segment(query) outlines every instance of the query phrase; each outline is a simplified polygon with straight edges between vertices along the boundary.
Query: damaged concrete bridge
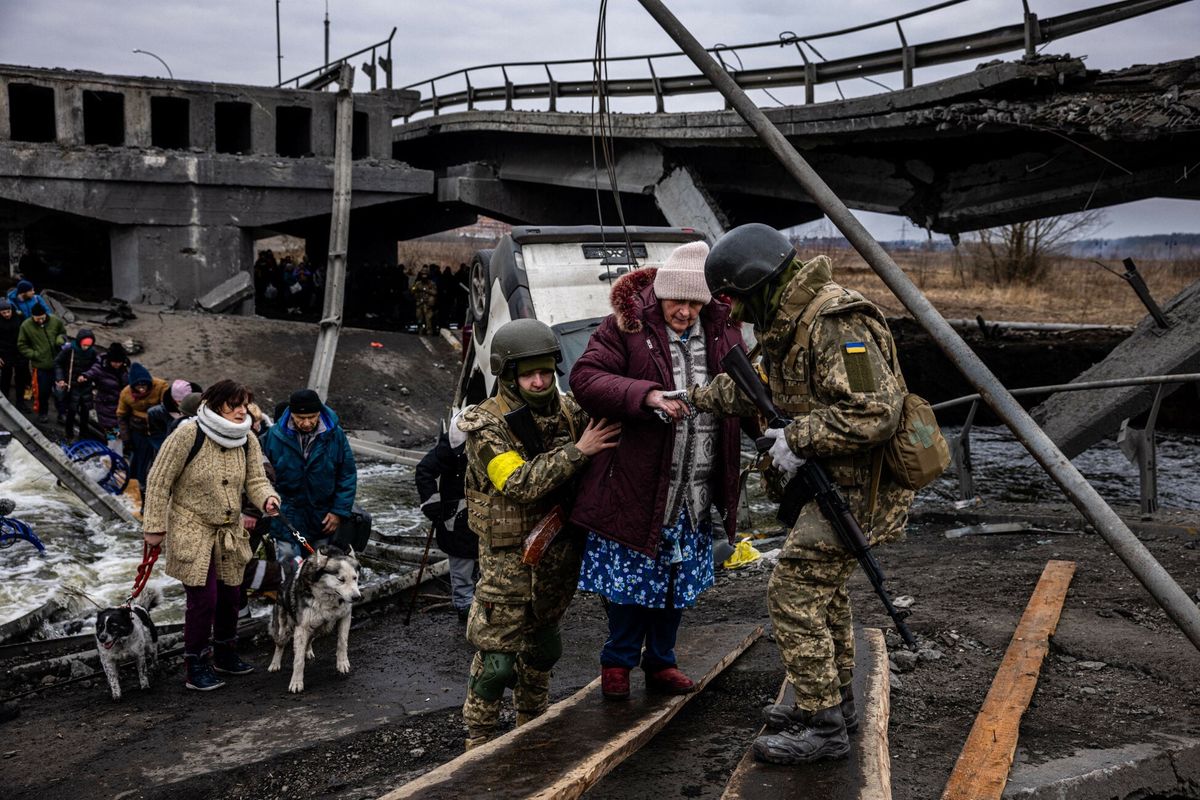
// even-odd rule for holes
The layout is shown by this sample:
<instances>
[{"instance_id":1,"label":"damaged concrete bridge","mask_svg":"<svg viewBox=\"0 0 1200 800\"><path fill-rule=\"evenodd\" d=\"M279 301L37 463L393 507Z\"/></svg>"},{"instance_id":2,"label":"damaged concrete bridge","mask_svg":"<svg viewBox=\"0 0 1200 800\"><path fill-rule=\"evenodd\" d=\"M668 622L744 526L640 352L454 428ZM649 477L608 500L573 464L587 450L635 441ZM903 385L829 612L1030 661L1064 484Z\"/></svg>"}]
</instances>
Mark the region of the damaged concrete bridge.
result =
<instances>
[{"instance_id":1,"label":"damaged concrete bridge","mask_svg":"<svg viewBox=\"0 0 1200 800\"><path fill-rule=\"evenodd\" d=\"M768 109L766 113L850 208L903 215L932 231L951 233L1153 197L1200 199L1194 156L1200 145L1200 58L1106 72L1086 69L1082 58L1040 53L1051 42L1191 1L1128 0L1041 19L1027 9L1018 24L936 41L909 43L903 26L946 3L848 29L884 27L899 33L899 48L817 62L812 42L842 35L842 31L715 48L709 53L724 64L743 53L796 49L795 63L727 71L745 88L804 87L805 102ZM279 232L302 237L311 260L322 263L328 254L334 145L334 94L323 90L328 79L269 88L0 65L0 255L14 274L28 251L66 266L65 283L91 277L96 288L131 301L190 303L254 263L253 241ZM349 264L396 263L396 241L459 227L481 213L519 224L595 224L598 201L608 220L617 216L604 173L610 165L626 223L692 226L714 236L729 226L752 220L785 227L820 217L816 204L782 172L732 110L666 112L665 97L714 92L702 75L665 73L676 52L609 59L647 67L646 78L564 81L554 76L568 65L590 67L589 59L474 66L398 89L376 88L354 94ZM833 102L814 102L816 85L899 73L904 88ZM987 62L942 80L914 86L914 69L1023 51L1017 60ZM614 113L611 98L641 95L654 101L654 113ZM613 164L595 163L592 139L599 119ZM604 115L561 111L568 99L591 101ZM532 69L545 79L521 84L512 77ZM518 110L543 101L545 110Z\"/></svg>"}]
</instances>

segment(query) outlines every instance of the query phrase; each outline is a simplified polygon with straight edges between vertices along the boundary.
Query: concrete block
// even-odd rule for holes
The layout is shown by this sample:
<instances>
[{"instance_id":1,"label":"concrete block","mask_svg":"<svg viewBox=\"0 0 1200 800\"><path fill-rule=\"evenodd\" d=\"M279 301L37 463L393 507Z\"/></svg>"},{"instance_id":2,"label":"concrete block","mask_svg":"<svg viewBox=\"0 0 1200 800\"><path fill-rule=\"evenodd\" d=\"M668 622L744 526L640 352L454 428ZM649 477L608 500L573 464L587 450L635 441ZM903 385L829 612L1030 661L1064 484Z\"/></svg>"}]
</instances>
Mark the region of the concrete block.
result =
<instances>
[{"instance_id":1,"label":"concrete block","mask_svg":"<svg viewBox=\"0 0 1200 800\"><path fill-rule=\"evenodd\" d=\"M1154 741L1105 750L1084 750L1067 757L1036 765L1015 764L1003 794L1004 800L1088 800L1092 798L1112 798L1122 800L1149 797L1195 797L1200 783L1200 740L1164 736Z\"/></svg>"},{"instance_id":2,"label":"concrete block","mask_svg":"<svg viewBox=\"0 0 1200 800\"><path fill-rule=\"evenodd\" d=\"M247 299L252 297L254 293L254 284L250 273L243 271L226 280L196 300L196 305L202 310L212 313L219 313L225 311Z\"/></svg>"}]
</instances>

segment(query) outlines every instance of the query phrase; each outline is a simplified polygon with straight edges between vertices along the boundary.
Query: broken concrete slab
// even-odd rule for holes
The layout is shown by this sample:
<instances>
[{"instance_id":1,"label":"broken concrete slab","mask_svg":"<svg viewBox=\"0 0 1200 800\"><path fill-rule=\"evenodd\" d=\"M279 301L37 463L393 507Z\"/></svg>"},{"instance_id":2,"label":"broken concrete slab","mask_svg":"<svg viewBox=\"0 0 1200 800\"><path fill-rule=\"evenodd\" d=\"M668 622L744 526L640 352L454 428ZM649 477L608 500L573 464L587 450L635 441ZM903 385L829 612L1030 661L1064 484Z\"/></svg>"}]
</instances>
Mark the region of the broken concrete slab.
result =
<instances>
[{"instance_id":1,"label":"broken concrete slab","mask_svg":"<svg viewBox=\"0 0 1200 800\"><path fill-rule=\"evenodd\" d=\"M1156 741L1103 750L1083 750L1070 756L1035 765L1016 763L1002 797L1006 800L1080 800L1088 798L1200 797L1200 740L1165 736Z\"/></svg>"},{"instance_id":2,"label":"broken concrete slab","mask_svg":"<svg viewBox=\"0 0 1200 800\"><path fill-rule=\"evenodd\" d=\"M1200 281L1181 292L1165 304L1163 311L1172 327L1160 329L1148 315L1128 338L1114 349L1107 358L1076 377L1074 382L1193 372L1200 370ZM1065 392L1052 395L1030 413L1067 457L1074 457L1102 439L1115 434L1123 420L1137 415L1151 407L1158 386L1136 386L1090 391ZM1164 388L1164 397L1180 387L1176 385Z\"/></svg>"},{"instance_id":3,"label":"broken concrete slab","mask_svg":"<svg viewBox=\"0 0 1200 800\"><path fill-rule=\"evenodd\" d=\"M197 308L212 313L220 313L229 309L254 296L254 285L251 273L244 271L240 271L200 297L196 301Z\"/></svg>"}]
</instances>

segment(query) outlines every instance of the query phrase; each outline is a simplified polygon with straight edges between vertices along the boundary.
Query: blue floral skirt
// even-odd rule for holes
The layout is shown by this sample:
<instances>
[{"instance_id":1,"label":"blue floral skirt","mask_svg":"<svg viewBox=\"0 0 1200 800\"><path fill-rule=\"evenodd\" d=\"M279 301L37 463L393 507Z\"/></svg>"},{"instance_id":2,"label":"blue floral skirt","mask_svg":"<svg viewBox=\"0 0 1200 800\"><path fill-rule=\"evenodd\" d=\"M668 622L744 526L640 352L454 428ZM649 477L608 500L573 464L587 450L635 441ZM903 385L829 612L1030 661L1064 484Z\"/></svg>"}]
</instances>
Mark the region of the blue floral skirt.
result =
<instances>
[{"instance_id":1,"label":"blue floral skirt","mask_svg":"<svg viewBox=\"0 0 1200 800\"><path fill-rule=\"evenodd\" d=\"M644 606L650 608L666 608L672 573L675 573L673 608L692 607L701 593L713 585L712 540L712 524L708 520L694 529L685 509L681 508L679 517L675 524L663 528L657 557L653 558L592 532L588 532L578 587L582 591L600 594L613 603Z\"/></svg>"}]
</instances>

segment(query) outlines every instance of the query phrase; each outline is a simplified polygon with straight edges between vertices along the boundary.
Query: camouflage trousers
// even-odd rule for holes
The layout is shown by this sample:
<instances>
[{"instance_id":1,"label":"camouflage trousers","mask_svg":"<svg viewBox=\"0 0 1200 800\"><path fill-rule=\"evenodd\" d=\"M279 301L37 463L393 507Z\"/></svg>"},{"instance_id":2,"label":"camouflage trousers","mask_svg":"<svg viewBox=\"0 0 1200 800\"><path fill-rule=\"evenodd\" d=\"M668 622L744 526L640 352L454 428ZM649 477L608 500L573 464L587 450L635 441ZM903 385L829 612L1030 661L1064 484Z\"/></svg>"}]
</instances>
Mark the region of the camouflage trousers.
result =
<instances>
[{"instance_id":1,"label":"camouflage trousers","mask_svg":"<svg viewBox=\"0 0 1200 800\"><path fill-rule=\"evenodd\" d=\"M540 563L533 568L521 562L521 547L492 548L480 543L480 577L468 620L466 639L478 649L473 660L462 716L472 738L488 737L497 728L504 688L512 688L519 724L538 716L547 709L551 669L561 655L560 621L575 594L582 553L582 545L564 535L547 549Z\"/></svg>"},{"instance_id":2,"label":"camouflage trousers","mask_svg":"<svg viewBox=\"0 0 1200 800\"><path fill-rule=\"evenodd\" d=\"M768 607L776 639L788 678L794 687L797 708L812 712L840 704L840 687L850 683L854 666L854 639L850 601L845 584L858 564L852 556L828 554L820 558L781 558L773 571L768 584Z\"/></svg>"},{"instance_id":3,"label":"camouflage trousers","mask_svg":"<svg viewBox=\"0 0 1200 800\"><path fill-rule=\"evenodd\" d=\"M418 305L416 308L416 314L418 325L418 332L428 335L436 334L438 329L435 323L435 310L433 305Z\"/></svg>"}]
</instances>

